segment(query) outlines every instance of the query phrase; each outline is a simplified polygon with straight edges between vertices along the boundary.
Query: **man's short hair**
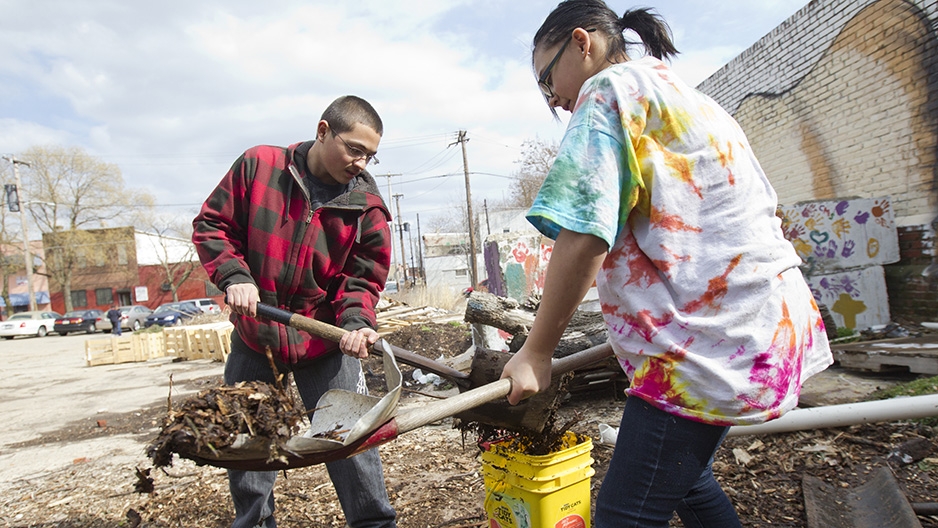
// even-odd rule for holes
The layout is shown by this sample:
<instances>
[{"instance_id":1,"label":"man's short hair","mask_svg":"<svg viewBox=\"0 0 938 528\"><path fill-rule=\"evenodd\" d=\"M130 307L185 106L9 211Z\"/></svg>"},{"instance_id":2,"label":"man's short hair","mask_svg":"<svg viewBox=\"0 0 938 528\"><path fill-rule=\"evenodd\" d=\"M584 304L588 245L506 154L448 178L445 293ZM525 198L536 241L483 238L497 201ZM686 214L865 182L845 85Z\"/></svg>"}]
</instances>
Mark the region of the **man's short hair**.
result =
<instances>
[{"instance_id":1,"label":"man's short hair","mask_svg":"<svg viewBox=\"0 0 938 528\"><path fill-rule=\"evenodd\" d=\"M379 116L371 104L359 97L351 95L347 95L338 98L329 105L323 113L321 119L327 121L334 132L341 133L350 132L356 124L361 124L369 127L379 134L383 136L383 125Z\"/></svg>"}]
</instances>

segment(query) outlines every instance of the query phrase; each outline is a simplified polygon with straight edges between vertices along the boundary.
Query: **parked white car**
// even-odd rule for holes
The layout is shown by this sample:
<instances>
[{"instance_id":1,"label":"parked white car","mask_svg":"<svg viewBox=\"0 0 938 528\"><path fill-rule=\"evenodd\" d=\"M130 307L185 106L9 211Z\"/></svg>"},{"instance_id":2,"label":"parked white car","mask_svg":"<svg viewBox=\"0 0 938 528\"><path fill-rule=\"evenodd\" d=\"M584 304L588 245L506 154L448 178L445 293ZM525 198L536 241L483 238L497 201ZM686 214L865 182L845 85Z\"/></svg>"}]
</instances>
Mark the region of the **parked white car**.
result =
<instances>
[{"instance_id":1,"label":"parked white car","mask_svg":"<svg viewBox=\"0 0 938 528\"><path fill-rule=\"evenodd\" d=\"M192 299L187 301L194 302L199 309L204 313L215 314L221 313L221 307L214 299L210 298L200 298L198 299Z\"/></svg>"},{"instance_id":2,"label":"parked white car","mask_svg":"<svg viewBox=\"0 0 938 528\"><path fill-rule=\"evenodd\" d=\"M7 321L0 322L0 337L7 339L12 339L16 336L35 336L42 337L53 331L54 323L57 318L61 317L61 314L50 311L28 311L13 314Z\"/></svg>"}]
</instances>

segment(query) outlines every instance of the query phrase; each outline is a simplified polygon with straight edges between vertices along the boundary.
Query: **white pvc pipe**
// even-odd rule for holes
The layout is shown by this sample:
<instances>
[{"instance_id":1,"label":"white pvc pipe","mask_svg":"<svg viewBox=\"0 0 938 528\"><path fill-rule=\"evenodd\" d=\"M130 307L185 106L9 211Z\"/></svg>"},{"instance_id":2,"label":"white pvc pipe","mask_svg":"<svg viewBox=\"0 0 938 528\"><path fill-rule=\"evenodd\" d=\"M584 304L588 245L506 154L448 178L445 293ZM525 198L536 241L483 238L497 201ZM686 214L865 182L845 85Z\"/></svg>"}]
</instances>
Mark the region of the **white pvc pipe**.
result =
<instances>
[{"instance_id":1,"label":"white pvc pipe","mask_svg":"<svg viewBox=\"0 0 938 528\"><path fill-rule=\"evenodd\" d=\"M898 421L938 416L938 394L924 396L900 397L887 400L881 400L792 410L777 419L758 425L731 427L727 436L736 436L754 434L770 434L812 429L832 428L869 423Z\"/></svg>"}]
</instances>

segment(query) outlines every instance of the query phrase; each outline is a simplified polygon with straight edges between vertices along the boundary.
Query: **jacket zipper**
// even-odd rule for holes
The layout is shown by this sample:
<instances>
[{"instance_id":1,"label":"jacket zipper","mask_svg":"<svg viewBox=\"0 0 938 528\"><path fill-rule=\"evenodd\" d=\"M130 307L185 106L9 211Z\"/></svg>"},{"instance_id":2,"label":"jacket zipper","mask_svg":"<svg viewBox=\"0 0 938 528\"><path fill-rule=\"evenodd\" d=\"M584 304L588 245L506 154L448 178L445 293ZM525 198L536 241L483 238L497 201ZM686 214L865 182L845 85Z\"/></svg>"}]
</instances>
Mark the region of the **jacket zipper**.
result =
<instances>
[{"instance_id":1,"label":"jacket zipper","mask_svg":"<svg viewBox=\"0 0 938 528\"><path fill-rule=\"evenodd\" d=\"M288 166L289 171L299 185L302 192L306 200L306 202L309 208L305 220L307 224L311 224L314 211L311 206L311 201L307 190L302 182L302 177L299 173L295 165L291 162ZM287 197L288 201L289 197Z\"/></svg>"}]
</instances>

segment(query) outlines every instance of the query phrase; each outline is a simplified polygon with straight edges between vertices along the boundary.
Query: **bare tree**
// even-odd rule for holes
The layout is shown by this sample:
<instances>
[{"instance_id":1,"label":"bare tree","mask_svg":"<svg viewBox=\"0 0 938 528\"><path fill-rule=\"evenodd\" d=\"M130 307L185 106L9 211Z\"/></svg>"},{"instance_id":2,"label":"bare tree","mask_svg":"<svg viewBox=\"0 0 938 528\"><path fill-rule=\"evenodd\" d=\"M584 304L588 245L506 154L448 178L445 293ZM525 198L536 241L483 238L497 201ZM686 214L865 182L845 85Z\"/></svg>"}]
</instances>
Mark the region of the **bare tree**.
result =
<instances>
[{"instance_id":1,"label":"bare tree","mask_svg":"<svg viewBox=\"0 0 938 528\"><path fill-rule=\"evenodd\" d=\"M73 278L81 265L89 260L100 262L118 241L111 243L102 239L109 231L90 233L88 229L103 228L113 225L132 225L136 212L141 208L152 207L154 201L151 195L143 191L126 188L118 167L93 157L77 147L48 146L31 148L16 157L29 161L29 167L22 172L23 188L20 198L38 228L46 235L54 235L53 247L46 247L45 266L50 279L62 289L67 312L72 309L71 291Z\"/></svg>"},{"instance_id":2,"label":"bare tree","mask_svg":"<svg viewBox=\"0 0 938 528\"><path fill-rule=\"evenodd\" d=\"M522 158L517 161L519 168L513 175L515 179L509 187L508 207L527 208L531 206L559 150L559 143L535 139L522 142Z\"/></svg>"},{"instance_id":3,"label":"bare tree","mask_svg":"<svg viewBox=\"0 0 938 528\"><path fill-rule=\"evenodd\" d=\"M145 224L148 236L148 243L156 256L163 273L164 283L168 284L172 293L173 301L179 301L178 290L190 277L193 272L201 265L196 252L195 247L191 241L193 228L191 222L178 216L154 215Z\"/></svg>"}]
</instances>

